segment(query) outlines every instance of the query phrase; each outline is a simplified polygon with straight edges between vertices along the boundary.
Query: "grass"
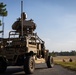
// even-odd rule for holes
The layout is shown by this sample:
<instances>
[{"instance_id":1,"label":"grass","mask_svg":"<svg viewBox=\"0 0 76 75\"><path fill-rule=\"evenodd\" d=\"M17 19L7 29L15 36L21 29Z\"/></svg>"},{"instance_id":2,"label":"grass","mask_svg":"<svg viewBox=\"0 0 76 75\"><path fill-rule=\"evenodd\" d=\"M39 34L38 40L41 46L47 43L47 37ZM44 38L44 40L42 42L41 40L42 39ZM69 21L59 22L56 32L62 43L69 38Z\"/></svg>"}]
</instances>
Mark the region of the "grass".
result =
<instances>
[{"instance_id":1,"label":"grass","mask_svg":"<svg viewBox=\"0 0 76 75\"><path fill-rule=\"evenodd\" d=\"M68 69L76 71L76 62L62 62L58 61L60 62L57 61L54 63L62 66Z\"/></svg>"},{"instance_id":2,"label":"grass","mask_svg":"<svg viewBox=\"0 0 76 75\"><path fill-rule=\"evenodd\" d=\"M58 57L54 57L54 60L55 64L61 65L62 66L68 69L76 71L76 56L56 56ZM69 62L70 57L73 61L71 62ZM63 58L65 61L66 62L63 62Z\"/></svg>"}]
</instances>

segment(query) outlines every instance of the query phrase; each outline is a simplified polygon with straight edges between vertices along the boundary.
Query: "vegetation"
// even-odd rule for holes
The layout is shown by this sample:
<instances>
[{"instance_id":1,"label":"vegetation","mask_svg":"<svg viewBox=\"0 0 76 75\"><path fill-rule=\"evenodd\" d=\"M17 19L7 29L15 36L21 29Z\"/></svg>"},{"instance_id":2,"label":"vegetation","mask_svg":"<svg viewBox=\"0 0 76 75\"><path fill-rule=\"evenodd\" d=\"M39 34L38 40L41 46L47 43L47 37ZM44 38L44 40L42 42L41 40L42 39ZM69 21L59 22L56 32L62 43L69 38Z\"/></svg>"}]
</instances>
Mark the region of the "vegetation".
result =
<instances>
[{"instance_id":1,"label":"vegetation","mask_svg":"<svg viewBox=\"0 0 76 75\"><path fill-rule=\"evenodd\" d=\"M76 71L76 56L57 56L52 58L54 58L54 63L62 66L69 69Z\"/></svg>"},{"instance_id":2,"label":"vegetation","mask_svg":"<svg viewBox=\"0 0 76 75\"><path fill-rule=\"evenodd\" d=\"M50 53L50 55L55 56L76 56L76 51L72 50L71 52L65 51L67 52L61 52L63 51L59 52L54 52L54 51Z\"/></svg>"},{"instance_id":3,"label":"vegetation","mask_svg":"<svg viewBox=\"0 0 76 75\"><path fill-rule=\"evenodd\" d=\"M6 4L0 3L0 16L7 16Z\"/></svg>"},{"instance_id":4,"label":"vegetation","mask_svg":"<svg viewBox=\"0 0 76 75\"><path fill-rule=\"evenodd\" d=\"M4 17L7 16L6 4L3 4L1 1L0 6L0 15L2 18L2 22L0 19L0 27L2 24L3 27L1 28L3 28L1 32L0 30L0 33L3 33L4 35L4 24L3 20L4 22Z\"/></svg>"},{"instance_id":5,"label":"vegetation","mask_svg":"<svg viewBox=\"0 0 76 75\"><path fill-rule=\"evenodd\" d=\"M76 71L76 62L55 62L55 64L57 64L69 69L72 70Z\"/></svg>"}]
</instances>

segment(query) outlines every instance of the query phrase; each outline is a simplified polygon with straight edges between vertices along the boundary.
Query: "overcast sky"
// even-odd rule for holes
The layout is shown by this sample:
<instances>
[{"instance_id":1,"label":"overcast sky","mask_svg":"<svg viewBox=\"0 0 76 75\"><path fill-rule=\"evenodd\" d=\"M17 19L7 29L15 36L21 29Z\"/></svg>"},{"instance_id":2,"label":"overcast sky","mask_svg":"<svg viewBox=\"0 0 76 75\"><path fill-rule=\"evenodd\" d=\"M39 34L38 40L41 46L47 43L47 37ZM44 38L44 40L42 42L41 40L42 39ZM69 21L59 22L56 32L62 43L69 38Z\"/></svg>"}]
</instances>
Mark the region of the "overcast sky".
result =
<instances>
[{"instance_id":1,"label":"overcast sky","mask_svg":"<svg viewBox=\"0 0 76 75\"><path fill-rule=\"evenodd\" d=\"M37 26L36 30L35 30L42 40L43 39L45 42L46 48L50 50L51 51L67 51L76 50L76 0L23 0L24 2L24 7L23 9L25 13L26 11L27 15L27 19L31 19L32 18L36 24ZM6 17L5 18L5 37L8 37L8 32L13 29L11 27L14 22L14 20L15 22L17 18L20 17L21 13L21 0L0 0L0 2L2 2L7 5L6 7L8 12L8 16ZM0 18L1 20L1 16Z\"/></svg>"}]
</instances>

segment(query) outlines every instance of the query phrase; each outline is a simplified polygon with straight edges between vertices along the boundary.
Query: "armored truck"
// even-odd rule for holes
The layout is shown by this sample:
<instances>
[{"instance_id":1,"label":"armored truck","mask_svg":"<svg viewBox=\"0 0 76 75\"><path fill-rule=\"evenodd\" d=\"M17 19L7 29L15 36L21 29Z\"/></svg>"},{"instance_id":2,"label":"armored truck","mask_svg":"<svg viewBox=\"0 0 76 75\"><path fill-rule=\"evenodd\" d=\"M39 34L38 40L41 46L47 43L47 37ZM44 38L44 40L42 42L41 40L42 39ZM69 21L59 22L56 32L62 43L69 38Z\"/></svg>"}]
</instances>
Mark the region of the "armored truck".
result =
<instances>
[{"instance_id":1,"label":"armored truck","mask_svg":"<svg viewBox=\"0 0 76 75\"><path fill-rule=\"evenodd\" d=\"M46 64L48 68L52 68L54 64L53 63L53 57L51 56L49 56L49 50L45 49L45 42L33 31L36 29L36 25L32 19L28 20L26 20L26 15L23 11L22 16L23 17L16 19L18 20L14 22L12 26L12 28L13 30L9 32L9 37L7 38L0 38L0 73L5 72L7 68L7 66L23 66L23 68L26 74L30 74L34 72L35 68L35 63L46 63ZM22 25L23 23L23 27Z\"/></svg>"}]
</instances>

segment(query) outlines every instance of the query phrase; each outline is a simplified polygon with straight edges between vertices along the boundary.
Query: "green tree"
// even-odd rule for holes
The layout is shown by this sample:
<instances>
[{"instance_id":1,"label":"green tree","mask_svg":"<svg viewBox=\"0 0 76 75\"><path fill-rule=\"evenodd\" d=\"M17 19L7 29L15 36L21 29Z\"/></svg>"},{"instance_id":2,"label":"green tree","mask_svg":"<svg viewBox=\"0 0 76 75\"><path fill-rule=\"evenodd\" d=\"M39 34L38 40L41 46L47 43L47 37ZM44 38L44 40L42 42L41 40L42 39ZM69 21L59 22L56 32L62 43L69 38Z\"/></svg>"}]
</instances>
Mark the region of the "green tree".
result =
<instances>
[{"instance_id":1,"label":"green tree","mask_svg":"<svg viewBox=\"0 0 76 75\"><path fill-rule=\"evenodd\" d=\"M0 19L0 27L2 24L2 31L0 31L1 34L2 32L2 38L4 34L4 17L7 16L6 3L5 5L2 1L0 4L0 15L2 18L2 23Z\"/></svg>"},{"instance_id":2,"label":"green tree","mask_svg":"<svg viewBox=\"0 0 76 75\"><path fill-rule=\"evenodd\" d=\"M3 4L1 1L0 6L0 16L5 17L3 16L7 16L6 4Z\"/></svg>"}]
</instances>

